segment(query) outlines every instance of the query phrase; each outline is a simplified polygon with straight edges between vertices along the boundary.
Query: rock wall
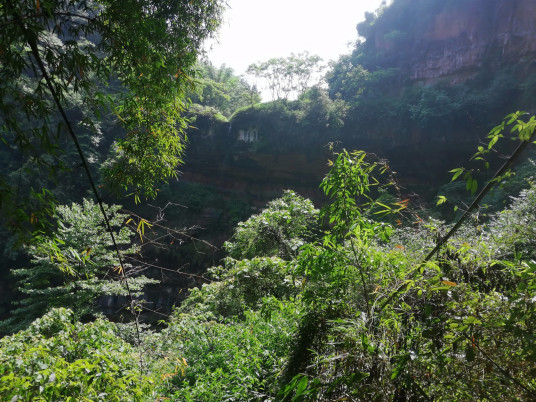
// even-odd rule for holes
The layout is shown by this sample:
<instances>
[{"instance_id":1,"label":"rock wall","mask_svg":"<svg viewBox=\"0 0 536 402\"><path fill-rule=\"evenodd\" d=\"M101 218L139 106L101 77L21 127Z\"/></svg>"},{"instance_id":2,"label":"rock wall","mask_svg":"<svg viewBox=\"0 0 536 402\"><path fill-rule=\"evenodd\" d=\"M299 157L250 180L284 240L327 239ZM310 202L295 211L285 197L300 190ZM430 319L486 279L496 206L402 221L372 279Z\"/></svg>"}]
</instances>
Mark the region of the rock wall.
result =
<instances>
[{"instance_id":1,"label":"rock wall","mask_svg":"<svg viewBox=\"0 0 536 402\"><path fill-rule=\"evenodd\" d=\"M534 21L536 17L536 0L469 0L462 6L449 8L437 15L420 40L415 41L411 50L412 54L409 72L410 79L428 84L445 78L453 83L459 83L473 77L484 68L495 68L501 65L520 62L528 66L536 62L536 25Z\"/></svg>"}]
</instances>

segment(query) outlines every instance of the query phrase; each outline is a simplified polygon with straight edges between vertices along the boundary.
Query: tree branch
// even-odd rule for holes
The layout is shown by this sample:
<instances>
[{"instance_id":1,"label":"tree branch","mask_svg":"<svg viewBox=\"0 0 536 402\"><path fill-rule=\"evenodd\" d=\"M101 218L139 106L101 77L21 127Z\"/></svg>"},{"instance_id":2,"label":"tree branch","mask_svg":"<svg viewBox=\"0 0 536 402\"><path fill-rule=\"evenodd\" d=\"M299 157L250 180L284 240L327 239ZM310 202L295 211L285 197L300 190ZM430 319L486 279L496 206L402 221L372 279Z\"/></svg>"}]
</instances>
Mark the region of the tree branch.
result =
<instances>
[{"instance_id":1,"label":"tree branch","mask_svg":"<svg viewBox=\"0 0 536 402\"><path fill-rule=\"evenodd\" d=\"M446 243L459 228L474 209L478 206L480 202L487 194L493 186L496 178L504 174L512 164L534 139L536 136L536 130L534 130L529 139L521 142L516 149L504 164L499 169L494 175L493 177L481 191L463 215L443 238L439 240L433 250L429 252L423 260L423 262L428 262L439 249L442 245ZM408 280L406 282L399 286L382 304L379 309L380 313L391 301L391 300L404 290L409 284ZM412 274L408 279L414 276L416 274Z\"/></svg>"},{"instance_id":2,"label":"tree branch","mask_svg":"<svg viewBox=\"0 0 536 402\"><path fill-rule=\"evenodd\" d=\"M16 23L20 28L31 50L33 56L50 92L55 104L59 111L65 124L66 129L70 136L75 146L95 197L99 206L108 231L112 241L121 269L122 278L125 283L127 291L129 295L131 312L135 319L137 340L139 345L141 344L140 330L138 323L138 317L135 311L137 305L130 288L128 280L126 276L123 260L110 223L101 198L98 192L90 170L82 149L76 135L61 103L58 95L52 83L52 80L45 67L38 50L36 35L28 30L23 21L22 16L15 11L13 13ZM143 374L143 362L141 352L140 354L140 366L141 374ZM16 9L10 4L12 11Z\"/></svg>"}]
</instances>

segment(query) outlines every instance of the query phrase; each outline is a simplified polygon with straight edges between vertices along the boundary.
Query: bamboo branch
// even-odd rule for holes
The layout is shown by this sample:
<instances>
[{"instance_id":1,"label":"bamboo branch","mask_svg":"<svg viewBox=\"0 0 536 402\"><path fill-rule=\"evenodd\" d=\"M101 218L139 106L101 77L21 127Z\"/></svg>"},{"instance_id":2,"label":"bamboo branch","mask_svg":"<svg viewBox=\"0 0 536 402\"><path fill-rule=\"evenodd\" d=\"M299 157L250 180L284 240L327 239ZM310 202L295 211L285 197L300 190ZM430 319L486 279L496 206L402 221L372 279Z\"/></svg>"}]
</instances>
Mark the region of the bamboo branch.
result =
<instances>
[{"instance_id":1,"label":"bamboo branch","mask_svg":"<svg viewBox=\"0 0 536 402\"><path fill-rule=\"evenodd\" d=\"M528 140L521 141L521 142L509 158L499 169L494 175L493 177L481 191L466 211L462 216L445 236L439 240L433 250L429 252L423 260L423 262L428 262L440 248L444 244L450 239L463 223L474 209L478 206L480 202L487 194L493 186L496 178L499 177L505 173L519 156L536 137L536 130L534 130ZM382 304L379 309L380 312L400 293L410 284L407 280L395 290ZM416 270L410 278L415 275Z\"/></svg>"}]
</instances>

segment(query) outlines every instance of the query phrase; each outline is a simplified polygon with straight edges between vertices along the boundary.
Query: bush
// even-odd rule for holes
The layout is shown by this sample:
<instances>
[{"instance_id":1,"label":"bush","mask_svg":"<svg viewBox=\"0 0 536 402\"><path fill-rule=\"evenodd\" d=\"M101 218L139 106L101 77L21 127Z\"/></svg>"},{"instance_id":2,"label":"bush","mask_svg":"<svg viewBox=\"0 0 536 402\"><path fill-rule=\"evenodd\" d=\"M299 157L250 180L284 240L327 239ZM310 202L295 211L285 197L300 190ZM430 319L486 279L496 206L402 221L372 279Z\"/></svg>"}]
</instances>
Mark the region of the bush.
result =
<instances>
[{"instance_id":1,"label":"bush","mask_svg":"<svg viewBox=\"0 0 536 402\"><path fill-rule=\"evenodd\" d=\"M259 312L245 312L245 321L237 323L219 323L190 315L179 315L162 334L165 341L161 346L168 360L182 362L168 377L161 390L162 394L175 400L186 401L223 401L270 400L274 394L281 368L289 352L290 345L298 313L294 304L290 303L272 312L269 321Z\"/></svg>"},{"instance_id":2,"label":"bush","mask_svg":"<svg viewBox=\"0 0 536 402\"><path fill-rule=\"evenodd\" d=\"M218 281L203 285L202 289L193 289L190 295L181 306L179 311L219 319L236 316L241 317L249 309L258 310L261 306L264 297L275 297L280 300L288 299L296 295L300 291L295 277L293 264L276 257L258 257L250 260L236 260L229 258L225 260L225 267L216 267L209 270Z\"/></svg>"},{"instance_id":3,"label":"bush","mask_svg":"<svg viewBox=\"0 0 536 402\"><path fill-rule=\"evenodd\" d=\"M267 208L259 214L251 217L245 222L240 222L231 240L225 243L224 247L230 257L237 259L247 259L257 257L279 256L284 259L289 259L296 255L300 246L312 236L312 232L317 221L318 213L311 201L300 196L290 190L286 190L281 198L269 202Z\"/></svg>"},{"instance_id":4,"label":"bush","mask_svg":"<svg viewBox=\"0 0 536 402\"><path fill-rule=\"evenodd\" d=\"M63 308L59 308L34 321L28 329L0 340L0 401L57 400L77 400L110 401L141 400L144 395L149 395L152 382L148 377L140 374L139 356L133 348L114 334L114 324L101 319L85 325L74 321L73 311Z\"/></svg>"}]
</instances>

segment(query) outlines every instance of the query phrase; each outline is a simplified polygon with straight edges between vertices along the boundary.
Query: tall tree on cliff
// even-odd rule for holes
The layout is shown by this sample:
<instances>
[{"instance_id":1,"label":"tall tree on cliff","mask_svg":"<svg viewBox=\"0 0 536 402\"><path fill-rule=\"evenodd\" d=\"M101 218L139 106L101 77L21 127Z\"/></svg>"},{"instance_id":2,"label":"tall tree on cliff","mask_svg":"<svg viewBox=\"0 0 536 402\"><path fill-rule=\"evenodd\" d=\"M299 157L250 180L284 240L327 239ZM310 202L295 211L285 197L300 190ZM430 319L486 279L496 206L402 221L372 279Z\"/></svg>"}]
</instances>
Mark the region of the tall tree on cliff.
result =
<instances>
[{"instance_id":1,"label":"tall tree on cliff","mask_svg":"<svg viewBox=\"0 0 536 402\"><path fill-rule=\"evenodd\" d=\"M311 55L307 52L294 55L284 58L273 58L261 63L252 64L248 68L247 73L255 77L265 79L272 96L272 100L284 99L288 99L294 95L298 96L315 83L311 82L316 78L320 77L323 67L319 64L323 61L318 55Z\"/></svg>"}]
</instances>

